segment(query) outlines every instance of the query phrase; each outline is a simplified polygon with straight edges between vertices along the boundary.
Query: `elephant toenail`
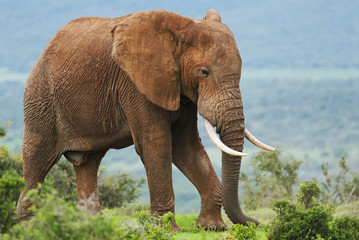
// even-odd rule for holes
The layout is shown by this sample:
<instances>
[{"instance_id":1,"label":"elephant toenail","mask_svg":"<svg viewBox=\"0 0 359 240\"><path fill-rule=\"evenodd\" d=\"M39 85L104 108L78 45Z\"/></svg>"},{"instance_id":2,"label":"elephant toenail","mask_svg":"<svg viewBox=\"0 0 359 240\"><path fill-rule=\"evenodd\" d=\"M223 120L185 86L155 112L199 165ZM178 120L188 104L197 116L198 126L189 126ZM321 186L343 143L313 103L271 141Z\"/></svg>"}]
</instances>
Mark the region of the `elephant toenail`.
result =
<instances>
[{"instance_id":1,"label":"elephant toenail","mask_svg":"<svg viewBox=\"0 0 359 240\"><path fill-rule=\"evenodd\" d=\"M209 228L209 230L213 231L217 229L218 228L214 225L211 225Z\"/></svg>"}]
</instances>

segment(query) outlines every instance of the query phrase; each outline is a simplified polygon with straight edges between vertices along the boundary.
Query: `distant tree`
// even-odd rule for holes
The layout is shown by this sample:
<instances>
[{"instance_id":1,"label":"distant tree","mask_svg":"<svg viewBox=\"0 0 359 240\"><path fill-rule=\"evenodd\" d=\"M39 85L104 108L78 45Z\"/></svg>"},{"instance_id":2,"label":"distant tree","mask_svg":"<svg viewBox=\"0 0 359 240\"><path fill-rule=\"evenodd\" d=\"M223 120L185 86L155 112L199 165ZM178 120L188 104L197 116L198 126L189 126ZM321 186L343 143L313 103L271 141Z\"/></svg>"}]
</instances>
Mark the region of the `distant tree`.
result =
<instances>
[{"instance_id":1,"label":"distant tree","mask_svg":"<svg viewBox=\"0 0 359 240\"><path fill-rule=\"evenodd\" d=\"M250 164L252 168L251 174L241 173L240 180L240 185L243 192L241 195L242 199L241 199L247 209L255 209L259 206L271 206L272 201L280 199L292 199L294 186L298 183L298 170L302 161L296 159L292 156L288 155L284 155L280 149L275 150L277 151L270 152L261 151L253 157L254 161Z\"/></svg>"},{"instance_id":2,"label":"distant tree","mask_svg":"<svg viewBox=\"0 0 359 240\"><path fill-rule=\"evenodd\" d=\"M323 188L322 200L328 203L341 204L357 200L359 199L359 173L350 170L346 163L345 156L341 156L339 163L339 174L329 174L328 163L323 164L321 165L322 171L324 177L324 181L319 182ZM314 180L317 181L316 177Z\"/></svg>"}]
</instances>

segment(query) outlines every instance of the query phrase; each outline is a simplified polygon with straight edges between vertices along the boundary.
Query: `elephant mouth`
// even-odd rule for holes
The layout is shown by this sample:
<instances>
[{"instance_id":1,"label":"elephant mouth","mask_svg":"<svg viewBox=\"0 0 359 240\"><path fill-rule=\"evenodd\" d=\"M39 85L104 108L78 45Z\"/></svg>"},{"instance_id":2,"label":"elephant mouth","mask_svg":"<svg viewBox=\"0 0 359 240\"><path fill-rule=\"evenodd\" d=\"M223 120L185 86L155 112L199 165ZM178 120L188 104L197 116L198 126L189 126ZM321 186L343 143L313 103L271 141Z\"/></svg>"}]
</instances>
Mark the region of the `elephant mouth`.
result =
<instances>
[{"instance_id":1,"label":"elephant mouth","mask_svg":"<svg viewBox=\"0 0 359 240\"><path fill-rule=\"evenodd\" d=\"M216 133L213 126L211 124L207 119L203 118L204 122L204 125L207 133L212 142L221 150L226 153L230 155L237 156L248 156L246 155L248 154L237 151L234 150L225 145L219 138ZM263 143L256 138L246 129L245 128L244 133L245 137L253 144L262 149L270 151L274 151L276 149L275 148Z\"/></svg>"}]
</instances>

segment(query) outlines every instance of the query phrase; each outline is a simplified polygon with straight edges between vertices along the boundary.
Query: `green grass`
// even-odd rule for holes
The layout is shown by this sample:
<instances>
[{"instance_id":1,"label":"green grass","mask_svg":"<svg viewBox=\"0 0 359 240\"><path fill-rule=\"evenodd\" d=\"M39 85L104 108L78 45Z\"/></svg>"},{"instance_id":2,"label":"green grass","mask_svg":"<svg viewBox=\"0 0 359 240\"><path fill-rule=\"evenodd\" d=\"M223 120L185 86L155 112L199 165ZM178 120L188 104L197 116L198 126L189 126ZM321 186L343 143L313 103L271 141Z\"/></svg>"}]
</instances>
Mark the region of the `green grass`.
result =
<instances>
[{"instance_id":1,"label":"green grass","mask_svg":"<svg viewBox=\"0 0 359 240\"><path fill-rule=\"evenodd\" d=\"M179 233L175 234L174 239L179 239L177 240L184 239L218 239L218 237L221 233L202 230L196 227L196 223L198 216L194 215L176 215L176 221L177 225L183 230Z\"/></svg>"},{"instance_id":2,"label":"green grass","mask_svg":"<svg viewBox=\"0 0 359 240\"><path fill-rule=\"evenodd\" d=\"M176 223L182 230L181 232L174 235L174 239L179 240L191 239L200 240L204 239L208 240L213 239L222 239L223 232L206 231L202 229L196 228L196 223L198 216L196 215L184 215L180 214L176 216ZM263 240L267 239L265 233L264 224L258 227L257 231L258 239ZM264 212L262 208L261 210L257 211L256 215L261 217L258 219L266 219L268 214L267 208ZM228 227L232 225L226 216L222 216ZM262 215L261 211L265 213Z\"/></svg>"},{"instance_id":3,"label":"green grass","mask_svg":"<svg viewBox=\"0 0 359 240\"><path fill-rule=\"evenodd\" d=\"M192 239L208 240L215 239L222 239L225 232L207 231L196 227L196 223L198 216L197 214L176 214L175 218L177 224L183 231L174 234L173 238L177 240ZM105 209L101 213L110 217L116 218L116 221L120 223L130 220L134 218L134 213L138 210L148 210L150 206L140 203L132 203L121 208ZM246 212L249 216L257 218L261 223L257 230L258 239L263 240L267 239L265 233L265 226L271 221L275 214L271 209L267 208L262 208L257 210L249 212L250 211ZM229 228L233 225L225 214L223 214L222 217L228 228Z\"/></svg>"}]
</instances>

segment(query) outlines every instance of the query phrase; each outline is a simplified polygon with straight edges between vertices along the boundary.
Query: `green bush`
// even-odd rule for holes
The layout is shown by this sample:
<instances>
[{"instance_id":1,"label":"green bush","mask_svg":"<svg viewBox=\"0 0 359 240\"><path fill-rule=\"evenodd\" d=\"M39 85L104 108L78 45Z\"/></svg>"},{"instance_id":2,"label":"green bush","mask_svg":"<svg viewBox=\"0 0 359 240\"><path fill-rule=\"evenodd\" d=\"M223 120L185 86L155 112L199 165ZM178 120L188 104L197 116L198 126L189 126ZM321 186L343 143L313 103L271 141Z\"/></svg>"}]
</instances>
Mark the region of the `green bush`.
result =
<instances>
[{"instance_id":1,"label":"green bush","mask_svg":"<svg viewBox=\"0 0 359 240\"><path fill-rule=\"evenodd\" d=\"M35 216L27 222L16 225L6 234L1 237L4 239L42 239L46 240L67 239L85 240L90 239L140 239L145 233L143 226L135 221L119 222L117 218L99 214L95 216L76 208L75 206L59 196L56 192L48 193L39 196L36 189L28 192L26 198L30 199L34 204L32 206L32 211L36 212Z\"/></svg>"},{"instance_id":2,"label":"green bush","mask_svg":"<svg viewBox=\"0 0 359 240\"><path fill-rule=\"evenodd\" d=\"M320 186L317 184L318 183L305 181L306 182L301 183L299 187L299 189L296 195L297 201L305 207L305 209L307 209L315 205L317 201L315 200L318 199L320 197L321 193L322 192Z\"/></svg>"},{"instance_id":3,"label":"green bush","mask_svg":"<svg viewBox=\"0 0 359 240\"><path fill-rule=\"evenodd\" d=\"M344 217L336 219L331 223L330 228L330 235L332 240L358 240L359 238L359 218L344 216Z\"/></svg>"},{"instance_id":4,"label":"green bush","mask_svg":"<svg viewBox=\"0 0 359 240\"><path fill-rule=\"evenodd\" d=\"M118 172L117 174L108 174L105 170L101 170L99 180L99 193L100 201L103 207L109 208L120 207L125 203L131 203L140 196L140 187L144 184L145 180L144 178L138 179L132 178L128 176L128 174Z\"/></svg>"},{"instance_id":5,"label":"green bush","mask_svg":"<svg viewBox=\"0 0 359 240\"><path fill-rule=\"evenodd\" d=\"M108 208L121 207L124 203L128 203L132 202L140 196L140 188L146 180L142 179L131 178L128 174L118 172L117 174L108 173L105 168L101 168L99 172L98 183L99 196L101 204L104 208ZM51 192L53 188L56 189L63 198L76 204L77 202L76 176L72 165L69 161L62 159L56 164L55 164L47 176L44 182L43 191L47 192Z\"/></svg>"},{"instance_id":6,"label":"green bush","mask_svg":"<svg viewBox=\"0 0 359 240\"><path fill-rule=\"evenodd\" d=\"M21 154L17 154L11 153L9 152L7 147L5 146L0 146L0 173L3 174L8 171L15 171L18 175L22 176L23 169L22 162L22 156Z\"/></svg>"},{"instance_id":7,"label":"green bush","mask_svg":"<svg viewBox=\"0 0 359 240\"><path fill-rule=\"evenodd\" d=\"M24 186L24 181L22 177L22 159L20 154L10 154L8 150L5 146L1 146L0 149L0 201L0 233L8 231L10 227L14 225L16 221L15 216L16 205L19 195L22 190Z\"/></svg>"},{"instance_id":8,"label":"green bush","mask_svg":"<svg viewBox=\"0 0 359 240\"><path fill-rule=\"evenodd\" d=\"M16 202L18 198L20 193L24 186L24 181L22 177L18 175L15 171L11 170L1 174L0 183L0 203L1 201L0 210L0 233L3 233L9 230L16 222L16 217L15 213L16 207Z\"/></svg>"},{"instance_id":9,"label":"green bush","mask_svg":"<svg viewBox=\"0 0 359 240\"><path fill-rule=\"evenodd\" d=\"M65 200L74 204L77 204L77 197L76 178L74 170L72 164L68 161L64 159L60 159L52 168L46 177L42 187L42 193L44 194L51 193L55 188L60 196L65 199Z\"/></svg>"},{"instance_id":10,"label":"green bush","mask_svg":"<svg viewBox=\"0 0 359 240\"><path fill-rule=\"evenodd\" d=\"M221 236L221 239L230 240L240 239L247 240L254 240L258 239L258 237L256 233L257 228L256 224L248 222L248 226L237 224L233 225L228 231Z\"/></svg>"},{"instance_id":11,"label":"green bush","mask_svg":"<svg viewBox=\"0 0 359 240\"><path fill-rule=\"evenodd\" d=\"M329 232L329 223L332 218L333 208L327 205L317 205L312 207L308 209L303 209L299 208L295 205L287 202L288 201L276 201L273 208L276 212L278 214L271 224L268 234L268 239L316 239L320 237L328 240Z\"/></svg>"},{"instance_id":12,"label":"green bush","mask_svg":"<svg viewBox=\"0 0 359 240\"><path fill-rule=\"evenodd\" d=\"M268 233L268 239L329 239L330 234L329 229L329 224L333 217L334 209L332 206L320 203L317 199L320 193L320 188L316 183L310 182L304 182L299 189L297 195L297 204L294 204L289 201L276 201L273 205L273 209L277 215L270 225Z\"/></svg>"},{"instance_id":13,"label":"green bush","mask_svg":"<svg viewBox=\"0 0 359 240\"><path fill-rule=\"evenodd\" d=\"M136 217L144 228L146 232L146 234L149 239L160 240L172 239L173 234L171 230L171 224L174 220L173 215L172 213L168 213L162 216L152 216L149 211L140 211L136 213Z\"/></svg>"}]
</instances>

